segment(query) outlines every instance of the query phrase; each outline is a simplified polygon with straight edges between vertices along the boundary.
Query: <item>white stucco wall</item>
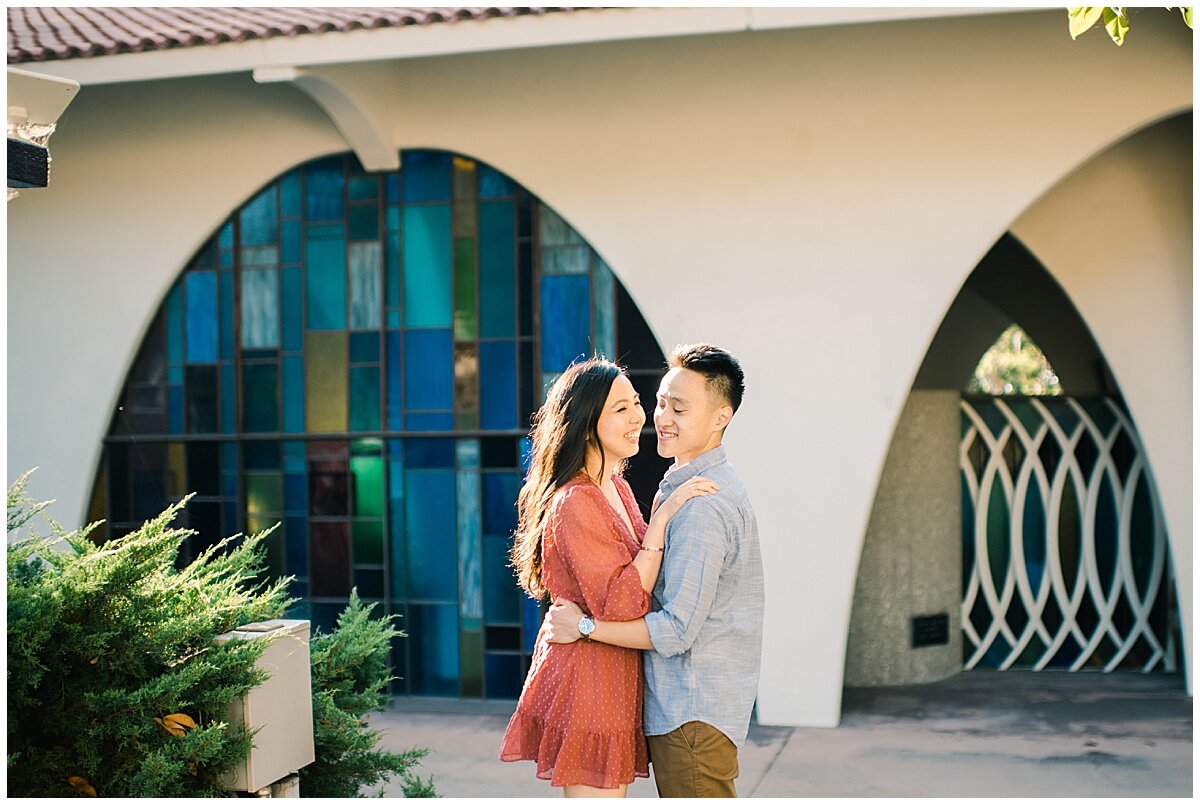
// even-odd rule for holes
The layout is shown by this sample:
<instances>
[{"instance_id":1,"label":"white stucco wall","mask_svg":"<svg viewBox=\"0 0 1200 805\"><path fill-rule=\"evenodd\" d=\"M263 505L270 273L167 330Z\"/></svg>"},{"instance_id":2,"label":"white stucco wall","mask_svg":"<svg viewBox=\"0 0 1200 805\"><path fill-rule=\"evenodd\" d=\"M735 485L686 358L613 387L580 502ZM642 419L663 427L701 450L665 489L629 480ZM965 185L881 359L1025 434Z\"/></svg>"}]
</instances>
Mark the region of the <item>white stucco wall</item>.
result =
<instances>
[{"instance_id":1,"label":"white stucco wall","mask_svg":"<svg viewBox=\"0 0 1200 805\"><path fill-rule=\"evenodd\" d=\"M966 276L994 242L1032 203L1088 158L1150 121L1191 107L1190 33L1173 17L1144 14L1123 49L1096 35L1072 43L1058 11L643 40L371 63L332 71L390 125L397 148L438 147L473 155L508 173L565 216L614 267L664 345L701 339L719 342L743 359L749 394L728 438L730 453L752 491L760 521L769 595L758 719L765 724L835 725L839 719L845 645L860 547L892 430L930 339ZM252 190L300 161L346 148L333 125L309 99L288 85L257 85L245 74L83 88L52 141L52 185L9 206L9 476L40 464L32 492L60 498L54 513L67 524L81 520L99 448L120 384L150 316L189 255ZM1149 446L1166 507L1181 506L1176 491L1190 484L1190 460ZM1165 292L1130 314L1190 329L1190 311ZM1144 397L1130 398L1139 427L1163 415L1180 427L1187 417ZM1175 363L1152 362L1135 379L1151 388L1174 388ZM1115 350L1127 331L1102 315L1091 326L1102 346ZM1173 528L1190 541L1190 505L1169 514ZM1177 562L1180 588L1191 601L1191 567ZM1099 299L1121 290L1079 278Z\"/></svg>"}]
</instances>

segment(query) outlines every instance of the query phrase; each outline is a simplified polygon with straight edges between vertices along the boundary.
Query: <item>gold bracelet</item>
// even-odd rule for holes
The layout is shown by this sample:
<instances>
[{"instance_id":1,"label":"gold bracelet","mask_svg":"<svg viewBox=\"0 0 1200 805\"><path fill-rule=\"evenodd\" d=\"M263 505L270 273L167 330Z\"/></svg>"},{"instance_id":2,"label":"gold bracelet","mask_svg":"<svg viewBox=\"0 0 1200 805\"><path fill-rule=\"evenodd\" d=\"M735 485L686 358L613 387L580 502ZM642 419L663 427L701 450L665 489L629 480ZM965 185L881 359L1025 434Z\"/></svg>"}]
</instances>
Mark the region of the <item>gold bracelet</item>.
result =
<instances>
[{"instance_id":1,"label":"gold bracelet","mask_svg":"<svg viewBox=\"0 0 1200 805\"><path fill-rule=\"evenodd\" d=\"M643 551L660 552L664 552L664 547L646 547L644 546L639 549Z\"/></svg>"}]
</instances>

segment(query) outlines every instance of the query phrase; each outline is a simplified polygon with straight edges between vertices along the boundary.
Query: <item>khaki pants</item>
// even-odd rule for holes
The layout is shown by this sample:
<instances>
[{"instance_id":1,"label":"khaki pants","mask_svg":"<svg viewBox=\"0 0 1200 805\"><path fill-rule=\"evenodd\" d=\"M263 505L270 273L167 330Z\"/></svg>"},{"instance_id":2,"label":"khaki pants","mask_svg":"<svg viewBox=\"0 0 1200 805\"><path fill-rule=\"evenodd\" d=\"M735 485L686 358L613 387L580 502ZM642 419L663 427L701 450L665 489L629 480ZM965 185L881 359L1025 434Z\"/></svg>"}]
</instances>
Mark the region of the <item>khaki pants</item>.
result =
<instances>
[{"instance_id":1,"label":"khaki pants","mask_svg":"<svg viewBox=\"0 0 1200 805\"><path fill-rule=\"evenodd\" d=\"M721 731L704 722L691 721L665 735L647 736L650 758L659 795L663 798L686 797L737 797L734 782L739 773L737 747Z\"/></svg>"}]
</instances>

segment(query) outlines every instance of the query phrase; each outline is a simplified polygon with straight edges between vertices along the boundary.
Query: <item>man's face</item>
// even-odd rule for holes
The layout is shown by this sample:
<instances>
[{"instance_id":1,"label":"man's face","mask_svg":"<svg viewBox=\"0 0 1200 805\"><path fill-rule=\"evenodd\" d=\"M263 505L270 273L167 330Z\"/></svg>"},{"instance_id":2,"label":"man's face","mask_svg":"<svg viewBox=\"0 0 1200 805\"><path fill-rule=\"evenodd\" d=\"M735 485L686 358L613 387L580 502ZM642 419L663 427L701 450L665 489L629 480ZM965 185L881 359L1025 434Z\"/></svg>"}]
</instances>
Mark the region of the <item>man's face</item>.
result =
<instances>
[{"instance_id":1,"label":"man's face","mask_svg":"<svg viewBox=\"0 0 1200 805\"><path fill-rule=\"evenodd\" d=\"M668 371L661 382L657 395L654 416L657 438L657 449L660 456L675 459L677 465L688 463L695 457L720 444L722 430L732 415L731 408L710 391L705 376L692 370L676 367Z\"/></svg>"}]
</instances>

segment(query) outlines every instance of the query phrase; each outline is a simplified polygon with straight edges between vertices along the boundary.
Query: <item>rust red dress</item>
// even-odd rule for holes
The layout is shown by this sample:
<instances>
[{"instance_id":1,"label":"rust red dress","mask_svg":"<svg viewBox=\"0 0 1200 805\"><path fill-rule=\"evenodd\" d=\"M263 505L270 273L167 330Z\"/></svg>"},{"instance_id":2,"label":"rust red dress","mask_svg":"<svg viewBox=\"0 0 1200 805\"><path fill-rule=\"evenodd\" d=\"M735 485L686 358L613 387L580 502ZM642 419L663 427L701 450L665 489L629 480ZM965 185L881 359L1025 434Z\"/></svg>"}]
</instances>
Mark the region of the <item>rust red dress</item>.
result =
<instances>
[{"instance_id":1,"label":"rust red dress","mask_svg":"<svg viewBox=\"0 0 1200 805\"><path fill-rule=\"evenodd\" d=\"M642 678L641 651L581 640L568 644L545 643L540 632L531 665L515 712L507 728L499 755L502 761L536 760L538 777L555 786L583 785L611 789L649 775L646 743L642 727ZM600 621L632 620L646 615L650 603L634 563L647 527L626 480L615 476L616 487L636 533L632 534L599 487L582 473L555 493L547 519L543 542L543 582L552 597L567 597Z\"/></svg>"}]
</instances>

